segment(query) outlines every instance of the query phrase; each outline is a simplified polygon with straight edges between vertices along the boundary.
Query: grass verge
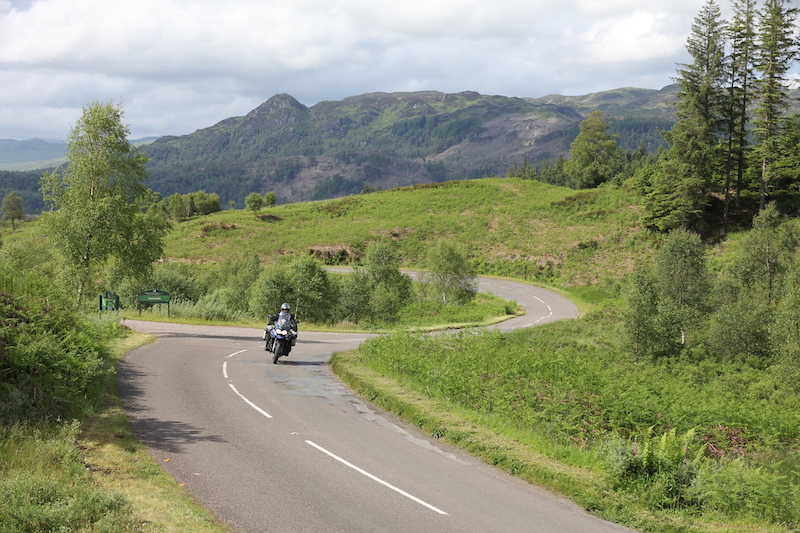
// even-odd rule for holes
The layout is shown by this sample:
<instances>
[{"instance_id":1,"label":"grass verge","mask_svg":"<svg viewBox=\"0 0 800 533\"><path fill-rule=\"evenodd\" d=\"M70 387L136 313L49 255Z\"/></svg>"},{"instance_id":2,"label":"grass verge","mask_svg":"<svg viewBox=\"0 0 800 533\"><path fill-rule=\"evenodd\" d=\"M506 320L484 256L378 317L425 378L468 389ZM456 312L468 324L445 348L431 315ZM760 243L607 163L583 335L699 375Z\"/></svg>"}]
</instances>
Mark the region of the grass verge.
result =
<instances>
[{"instance_id":1,"label":"grass verge","mask_svg":"<svg viewBox=\"0 0 800 533\"><path fill-rule=\"evenodd\" d=\"M115 375L108 379L102 408L84 422L77 443L84 466L91 474L91 481L108 491L121 493L129 503L134 517L139 525L135 531L231 533L230 529L223 525L205 508L196 501L170 476L166 473L132 432L117 392ZM116 365L127 352L154 340L153 336L131 333L112 346L112 360Z\"/></svg>"},{"instance_id":2,"label":"grass verge","mask_svg":"<svg viewBox=\"0 0 800 533\"><path fill-rule=\"evenodd\" d=\"M604 461L601 447L590 448L555 442L551 436L527 429L517 429L495 417L466 408L435 395L428 395L374 370L364 361L360 351L334 354L330 364L335 374L352 389L377 406L391 412L429 435L462 449L485 462L527 481L567 497L590 512L604 519L631 527L639 531L658 532L744 532L775 533L795 530L785 524L771 524L746 516L735 518L709 512L700 517L690 510L680 511L666 509L662 512L655 512L643 505L636 494L614 490L601 466Z\"/></svg>"},{"instance_id":3,"label":"grass verge","mask_svg":"<svg viewBox=\"0 0 800 533\"><path fill-rule=\"evenodd\" d=\"M162 469L132 432L117 393L115 373L105 373L102 397L95 408L80 421L57 419L0 424L0 533L34 533L62 531L102 533L179 532L230 533L210 512L197 502ZM111 342L107 365L114 368L124 355L137 347L152 341L155 337L138 334L128 334Z\"/></svg>"}]
</instances>

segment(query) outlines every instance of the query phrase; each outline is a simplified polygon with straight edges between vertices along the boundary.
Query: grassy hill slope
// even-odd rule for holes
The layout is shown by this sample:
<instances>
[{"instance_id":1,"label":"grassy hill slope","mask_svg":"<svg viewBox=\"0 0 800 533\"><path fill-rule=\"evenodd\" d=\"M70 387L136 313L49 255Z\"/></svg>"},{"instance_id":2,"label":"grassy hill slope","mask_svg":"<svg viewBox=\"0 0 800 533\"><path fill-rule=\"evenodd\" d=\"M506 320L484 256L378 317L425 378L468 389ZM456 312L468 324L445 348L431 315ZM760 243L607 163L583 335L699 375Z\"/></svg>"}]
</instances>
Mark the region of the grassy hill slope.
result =
<instances>
[{"instance_id":1,"label":"grassy hill slope","mask_svg":"<svg viewBox=\"0 0 800 533\"><path fill-rule=\"evenodd\" d=\"M461 242L481 273L508 276L563 285L578 285L592 282L609 272L616 276L629 271L635 257L650 253L650 245L638 231L639 210L637 199L628 191L612 186L580 192L526 180L506 178L489 179L421 185L325 201L282 205L263 210L257 214L247 211L225 211L179 223L166 239L166 250L170 259L207 262L247 254L256 254L265 261L272 262L293 254L313 254L332 264L357 260L371 241L397 241L405 267L423 266L426 249L439 238Z\"/></svg>"},{"instance_id":2,"label":"grassy hill slope","mask_svg":"<svg viewBox=\"0 0 800 533\"><path fill-rule=\"evenodd\" d=\"M660 239L639 230L639 199L623 188L607 185L594 190L576 191L518 179L494 178L424 185L312 203L278 206L257 214L243 211L223 212L179 224L166 243L170 258L195 262L213 262L250 252L269 262L311 253L334 263L356 260L369 242L392 240L402 249L404 266L423 266L425 251L440 238L462 243L481 273L509 276L563 288L584 303L582 318L501 335L483 331L432 338L420 351L418 335L398 333L367 342L358 351L333 357L334 371L356 391L438 439L466 449L487 462L520 477L562 493L600 516L645 531L737 531L782 532L798 530L797 393L770 370L687 351L673 358L654 360L633 357L622 345L623 304L613 280L626 276L637 262L651 259ZM711 269L721 269L730 262L743 233L712 249Z\"/></svg>"}]
</instances>

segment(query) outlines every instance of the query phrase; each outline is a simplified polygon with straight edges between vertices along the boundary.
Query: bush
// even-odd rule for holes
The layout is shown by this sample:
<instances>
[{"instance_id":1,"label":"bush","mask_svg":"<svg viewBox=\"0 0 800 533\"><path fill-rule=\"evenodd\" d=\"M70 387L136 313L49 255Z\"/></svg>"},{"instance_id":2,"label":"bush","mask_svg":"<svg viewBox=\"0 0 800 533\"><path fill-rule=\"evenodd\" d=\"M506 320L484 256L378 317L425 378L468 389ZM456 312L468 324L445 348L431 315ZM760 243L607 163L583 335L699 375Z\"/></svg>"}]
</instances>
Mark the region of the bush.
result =
<instances>
[{"instance_id":1,"label":"bush","mask_svg":"<svg viewBox=\"0 0 800 533\"><path fill-rule=\"evenodd\" d=\"M356 324L363 320L371 317L371 310L369 305L372 297L373 286L370 277L362 270L355 270L351 273L337 278L339 299L338 299L336 311L336 321L349 321Z\"/></svg>"},{"instance_id":2,"label":"bush","mask_svg":"<svg viewBox=\"0 0 800 533\"><path fill-rule=\"evenodd\" d=\"M256 192L252 192L245 198L245 202L246 208L256 213L262 209L264 202L264 198L260 194Z\"/></svg>"},{"instance_id":3,"label":"bush","mask_svg":"<svg viewBox=\"0 0 800 533\"><path fill-rule=\"evenodd\" d=\"M212 321L221 321L225 322L243 320L247 320L252 318L250 314L233 309L226 304L227 297L220 294L223 290L204 297L197 302L193 302L190 300L180 300L171 302L170 309L172 316L184 318L197 318Z\"/></svg>"},{"instance_id":4,"label":"bush","mask_svg":"<svg viewBox=\"0 0 800 533\"><path fill-rule=\"evenodd\" d=\"M429 270L424 275L423 279L431 285L430 297L436 301L445 304L449 303L462 304L471 301L477 292L478 281L476 269L467 260L463 251L457 246L443 239L429 249L426 262Z\"/></svg>"},{"instance_id":5,"label":"bush","mask_svg":"<svg viewBox=\"0 0 800 533\"><path fill-rule=\"evenodd\" d=\"M384 243L376 243L369 246L365 254L365 272L370 278L372 287L370 303L371 315L373 320L387 323L396 321L398 312L411 298L413 294L413 286L410 277L400 272L399 267L399 252L394 244Z\"/></svg>"},{"instance_id":6,"label":"bush","mask_svg":"<svg viewBox=\"0 0 800 533\"><path fill-rule=\"evenodd\" d=\"M295 300L284 300L294 304L293 312L299 320L303 320L315 323L330 323L334 321L333 314L338 296L336 293L337 285L331 282L328 272L323 268L320 262L309 256L305 256L289 264L287 273L295 296Z\"/></svg>"},{"instance_id":7,"label":"bush","mask_svg":"<svg viewBox=\"0 0 800 533\"><path fill-rule=\"evenodd\" d=\"M86 409L91 409L98 396L98 388L107 372L102 345L102 341L116 334L116 322L92 322L59 307L49 306L47 301L30 296L18 297L3 293L0 297L0 365L0 419L12 420L51 417L73 416Z\"/></svg>"},{"instance_id":8,"label":"bush","mask_svg":"<svg viewBox=\"0 0 800 533\"><path fill-rule=\"evenodd\" d=\"M330 323L334 321L334 312L337 300L337 284L332 282L327 272L318 261L308 255L294 261L287 266L276 265L264 270L256 281L250 292L249 309L251 314L258 317L265 317L276 313L282 303L289 303L298 320L320 323Z\"/></svg>"},{"instance_id":9,"label":"bush","mask_svg":"<svg viewBox=\"0 0 800 533\"><path fill-rule=\"evenodd\" d=\"M168 291L172 300L184 300L197 301L200 297L202 292L198 281L195 277L190 266L182 263L170 262L155 267L152 274L149 288Z\"/></svg>"},{"instance_id":10,"label":"bush","mask_svg":"<svg viewBox=\"0 0 800 533\"><path fill-rule=\"evenodd\" d=\"M253 316L265 318L277 312L282 302L296 302L295 288L286 266L276 265L264 269L252 289L248 309Z\"/></svg>"}]
</instances>

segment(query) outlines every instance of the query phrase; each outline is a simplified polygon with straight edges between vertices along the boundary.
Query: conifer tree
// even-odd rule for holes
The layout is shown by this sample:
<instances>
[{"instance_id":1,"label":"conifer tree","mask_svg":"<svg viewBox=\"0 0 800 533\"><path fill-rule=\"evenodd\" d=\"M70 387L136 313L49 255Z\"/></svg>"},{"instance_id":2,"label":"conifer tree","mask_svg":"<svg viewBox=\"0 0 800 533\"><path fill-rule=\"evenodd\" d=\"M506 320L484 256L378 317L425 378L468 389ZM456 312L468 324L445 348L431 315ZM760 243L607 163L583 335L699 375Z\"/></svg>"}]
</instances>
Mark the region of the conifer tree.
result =
<instances>
[{"instance_id":1,"label":"conifer tree","mask_svg":"<svg viewBox=\"0 0 800 533\"><path fill-rule=\"evenodd\" d=\"M753 86L755 82L754 67L754 58L756 53L755 30L756 4L755 0L733 0L734 17L728 27L727 35L730 51L726 63L728 71L729 84L724 118L726 127L727 143L725 186L725 205L723 217L726 221L729 217L731 199L732 177L736 172L735 203L739 208L744 173L746 166L746 157L748 142L749 107L753 98Z\"/></svg>"},{"instance_id":2,"label":"conifer tree","mask_svg":"<svg viewBox=\"0 0 800 533\"><path fill-rule=\"evenodd\" d=\"M787 7L785 0L766 0L760 16L758 31L759 46L756 61L756 70L762 75L755 88L758 101L753 120L755 144L754 148L760 167L760 211L765 208L769 196L770 186L774 170L773 165L779 156L779 142L785 121L785 113L789 102L787 74L796 58L798 44L793 36L797 14L797 9Z\"/></svg>"},{"instance_id":3,"label":"conifer tree","mask_svg":"<svg viewBox=\"0 0 800 533\"><path fill-rule=\"evenodd\" d=\"M696 121L705 140L712 144L718 131L718 119L724 98L723 90L726 24L722 21L719 6L715 0L707 0L700 13L693 22L690 35L687 40L686 48L692 58L692 64L679 64L678 75L675 80L680 86L678 97L677 111L678 119Z\"/></svg>"},{"instance_id":4,"label":"conifer tree","mask_svg":"<svg viewBox=\"0 0 800 533\"><path fill-rule=\"evenodd\" d=\"M680 87L676 112L679 121L667 135L670 148L662 165L654 175L651 189L646 200L649 212L648 224L664 231L680 227L696 228L709 199L708 194L714 187L715 176L719 165L719 149L720 117L724 102L724 88L725 27L720 15L720 9L714 0L708 0L692 25L692 32L687 41L687 50L693 59L692 63L679 65L678 75L675 79Z\"/></svg>"}]
</instances>

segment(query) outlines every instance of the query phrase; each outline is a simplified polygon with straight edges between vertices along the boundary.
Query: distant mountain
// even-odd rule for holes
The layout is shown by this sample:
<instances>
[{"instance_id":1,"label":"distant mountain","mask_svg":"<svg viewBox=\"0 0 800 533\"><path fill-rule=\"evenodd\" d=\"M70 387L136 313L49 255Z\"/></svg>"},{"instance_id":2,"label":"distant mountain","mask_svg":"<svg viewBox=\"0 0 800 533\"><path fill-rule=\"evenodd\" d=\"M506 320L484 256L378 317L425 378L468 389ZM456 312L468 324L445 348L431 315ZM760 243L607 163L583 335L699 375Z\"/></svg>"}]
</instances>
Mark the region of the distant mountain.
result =
<instances>
[{"instance_id":1,"label":"distant mountain","mask_svg":"<svg viewBox=\"0 0 800 533\"><path fill-rule=\"evenodd\" d=\"M502 173L525 159L532 164L565 153L578 132L578 123L593 110L601 108L610 120L612 133L620 133L620 145L634 150L642 141L653 150L662 142L659 129L669 129L675 119L668 102L674 100L676 88L670 87L658 91L628 88L580 97L551 96L540 98L518 98L482 95L474 92L448 94L432 91L404 93L372 93L306 107L288 94L278 94L243 117L232 117L183 137L161 137L144 149L150 158L150 187L164 195L202 190L219 193L225 203L232 199L241 205L247 193L273 191L284 201L304 201L357 193L365 187L384 188L446 180L476 178Z\"/></svg>"},{"instance_id":2,"label":"distant mountain","mask_svg":"<svg viewBox=\"0 0 800 533\"><path fill-rule=\"evenodd\" d=\"M219 193L224 206L233 201L241 208L248 193L274 191L281 201L303 201L337 197L374 189L505 174L509 167L526 161L534 163L566 154L583 118L598 108L608 117L610 133L619 134L619 146L632 151L642 143L652 151L664 142L659 131L671 128L675 119L671 105L678 87L672 86L659 90L624 88L581 96L552 95L540 98L521 98L482 95L475 92L448 94L438 92L372 93L306 106L287 94L277 94L243 117L232 117L188 135L132 140L149 155L150 188L164 196L201 190ZM64 164L64 144L33 139L26 141L0 140L0 195L15 189L24 196L26 212L41 209L41 197L38 193L40 170Z\"/></svg>"},{"instance_id":3,"label":"distant mountain","mask_svg":"<svg viewBox=\"0 0 800 533\"><path fill-rule=\"evenodd\" d=\"M64 157L65 149L64 143L60 142L51 142L40 139L32 139L20 141L4 139L0 139L0 168L7 168L8 165L29 163L37 161L48 161ZM22 168L26 165L20 165Z\"/></svg>"},{"instance_id":4,"label":"distant mountain","mask_svg":"<svg viewBox=\"0 0 800 533\"><path fill-rule=\"evenodd\" d=\"M585 117L595 110L601 110L607 117L618 118L651 117L660 118L675 121L674 105L679 87L674 84L657 91L630 87L578 96L551 95L539 98L525 98L526 101L537 104L549 104L569 107Z\"/></svg>"},{"instance_id":5,"label":"distant mountain","mask_svg":"<svg viewBox=\"0 0 800 533\"><path fill-rule=\"evenodd\" d=\"M45 140L36 138L22 141L5 139L0 139L0 170L21 171L28 171L52 168L62 165L66 162L66 147L65 142ZM132 145L141 147L154 141L158 137L146 137L130 141Z\"/></svg>"}]
</instances>

